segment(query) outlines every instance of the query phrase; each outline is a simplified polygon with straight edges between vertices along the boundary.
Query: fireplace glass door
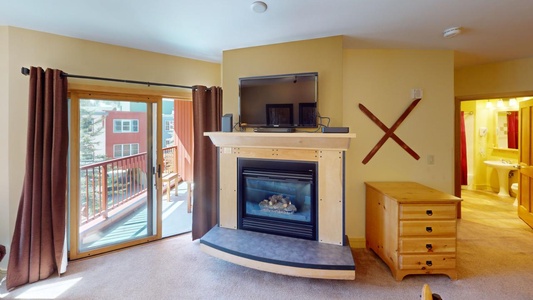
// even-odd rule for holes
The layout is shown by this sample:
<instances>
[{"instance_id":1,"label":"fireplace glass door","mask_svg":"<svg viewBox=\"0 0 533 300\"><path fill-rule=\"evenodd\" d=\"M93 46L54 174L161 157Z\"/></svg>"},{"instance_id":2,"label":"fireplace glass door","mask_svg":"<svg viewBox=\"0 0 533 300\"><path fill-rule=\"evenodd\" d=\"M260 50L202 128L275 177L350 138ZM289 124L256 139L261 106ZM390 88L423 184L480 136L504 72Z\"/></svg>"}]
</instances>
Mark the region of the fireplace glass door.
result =
<instances>
[{"instance_id":1,"label":"fireplace glass door","mask_svg":"<svg viewBox=\"0 0 533 300\"><path fill-rule=\"evenodd\" d=\"M239 159L239 228L242 229L307 239L316 240L316 164L312 162L302 162L273 160Z\"/></svg>"}]
</instances>

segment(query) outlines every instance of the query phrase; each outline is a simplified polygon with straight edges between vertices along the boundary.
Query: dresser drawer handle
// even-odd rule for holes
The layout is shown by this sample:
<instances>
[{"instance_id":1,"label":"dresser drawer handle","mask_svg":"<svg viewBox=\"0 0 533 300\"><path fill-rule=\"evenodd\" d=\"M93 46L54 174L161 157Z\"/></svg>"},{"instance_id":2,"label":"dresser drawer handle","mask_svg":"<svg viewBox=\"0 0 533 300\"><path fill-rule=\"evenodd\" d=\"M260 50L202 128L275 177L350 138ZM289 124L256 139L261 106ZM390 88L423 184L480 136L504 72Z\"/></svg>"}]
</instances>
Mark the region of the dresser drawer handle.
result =
<instances>
[{"instance_id":1,"label":"dresser drawer handle","mask_svg":"<svg viewBox=\"0 0 533 300\"><path fill-rule=\"evenodd\" d=\"M429 233L433 232L432 231L432 227L426 227L426 231Z\"/></svg>"},{"instance_id":2,"label":"dresser drawer handle","mask_svg":"<svg viewBox=\"0 0 533 300\"><path fill-rule=\"evenodd\" d=\"M430 267L432 266L432 261L426 261L426 265Z\"/></svg>"},{"instance_id":3,"label":"dresser drawer handle","mask_svg":"<svg viewBox=\"0 0 533 300\"><path fill-rule=\"evenodd\" d=\"M432 216L433 214L432 210L426 210L426 214L429 216Z\"/></svg>"},{"instance_id":4,"label":"dresser drawer handle","mask_svg":"<svg viewBox=\"0 0 533 300\"><path fill-rule=\"evenodd\" d=\"M432 244L426 244L426 247L429 252L432 252Z\"/></svg>"}]
</instances>

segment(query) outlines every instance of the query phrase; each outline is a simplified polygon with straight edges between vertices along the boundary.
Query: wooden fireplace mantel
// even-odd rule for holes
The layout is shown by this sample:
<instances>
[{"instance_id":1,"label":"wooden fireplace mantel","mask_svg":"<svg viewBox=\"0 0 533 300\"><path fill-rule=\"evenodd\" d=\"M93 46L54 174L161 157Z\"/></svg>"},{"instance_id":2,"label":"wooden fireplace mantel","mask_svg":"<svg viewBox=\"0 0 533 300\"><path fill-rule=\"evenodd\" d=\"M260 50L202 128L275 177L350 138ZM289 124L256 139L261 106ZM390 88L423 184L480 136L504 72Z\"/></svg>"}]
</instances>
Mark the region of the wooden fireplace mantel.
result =
<instances>
[{"instance_id":1,"label":"wooden fireplace mantel","mask_svg":"<svg viewBox=\"0 0 533 300\"><path fill-rule=\"evenodd\" d=\"M209 136L215 146L220 147L238 147L261 148L299 149L328 150L339 150L344 151L349 148L351 139L356 137L356 134L311 133L273 133L241 132L205 132L204 135Z\"/></svg>"},{"instance_id":2,"label":"wooden fireplace mantel","mask_svg":"<svg viewBox=\"0 0 533 300\"><path fill-rule=\"evenodd\" d=\"M222 259L256 269L288 275L318 278L341 279L355 279L355 268L349 247L346 243L344 228L344 172L345 152L349 149L351 139L355 138L355 134L293 133L237 132L205 132L203 136L208 136L218 149L219 155L219 226L213 229L200 240L204 251ZM241 158L300 161L316 162L317 166L317 183L318 187L317 204L317 241L309 241L317 245L326 244L322 247L316 246L318 250L324 247L339 247L331 252L343 251L340 256L352 262L348 270L342 266L318 263L314 261L308 263L317 264L311 268L305 263L294 269L294 264L255 256L243 250L228 250L230 247L217 236L222 233L231 234L233 239L237 236L241 236L244 230L238 230L237 183L238 161ZM302 252L296 246L290 246L289 252ZM306 258L308 253L302 253Z\"/></svg>"}]
</instances>

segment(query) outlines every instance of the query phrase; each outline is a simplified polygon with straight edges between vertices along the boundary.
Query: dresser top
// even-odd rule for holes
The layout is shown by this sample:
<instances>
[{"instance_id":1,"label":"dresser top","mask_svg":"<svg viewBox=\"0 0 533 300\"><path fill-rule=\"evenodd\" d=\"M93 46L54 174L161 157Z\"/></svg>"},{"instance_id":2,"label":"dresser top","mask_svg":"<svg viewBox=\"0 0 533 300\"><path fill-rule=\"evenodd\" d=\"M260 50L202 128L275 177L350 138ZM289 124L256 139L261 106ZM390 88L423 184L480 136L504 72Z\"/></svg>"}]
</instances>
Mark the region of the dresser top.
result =
<instances>
[{"instance_id":1,"label":"dresser top","mask_svg":"<svg viewBox=\"0 0 533 300\"><path fill-rule=\"evenodd\" d=\"M433 201L458 202L463 200L462 199L415 182L365 182L367 189L370 187L394 199L400 203L419 203Z\"/></svg>"}]
</instances>

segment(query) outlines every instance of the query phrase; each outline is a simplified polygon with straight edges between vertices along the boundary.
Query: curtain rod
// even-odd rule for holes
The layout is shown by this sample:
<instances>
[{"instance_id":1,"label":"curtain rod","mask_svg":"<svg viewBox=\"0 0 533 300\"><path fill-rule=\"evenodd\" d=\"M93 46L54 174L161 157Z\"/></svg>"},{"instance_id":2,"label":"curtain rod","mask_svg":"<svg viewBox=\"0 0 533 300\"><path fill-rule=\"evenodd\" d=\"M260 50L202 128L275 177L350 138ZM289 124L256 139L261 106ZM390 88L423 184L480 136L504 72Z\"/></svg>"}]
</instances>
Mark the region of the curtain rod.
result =
<instances>
[{"instance_id":1,"label":"curtain rod","mask_svg":"<svg viewBox=\"0 0 533 300\"><path fill-rule=\"evenodd\" d=\"M97 80L106 81L119 82L133 84L138 84L150 86L162 86L180 88L190 89L194 89L193 87L189 86L178 85L161 83L146 82L129 80L109 78L79 75L69 74L62 71L60 76L67 77L78 78L82 79ZM23 67L21 69L21 73L26 76L30 74L30 72L29 68Z\"/></svg>"}]
</instances>

